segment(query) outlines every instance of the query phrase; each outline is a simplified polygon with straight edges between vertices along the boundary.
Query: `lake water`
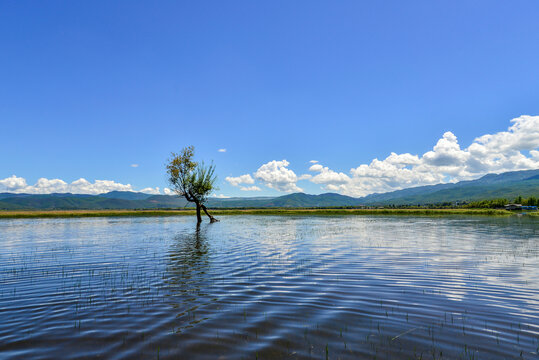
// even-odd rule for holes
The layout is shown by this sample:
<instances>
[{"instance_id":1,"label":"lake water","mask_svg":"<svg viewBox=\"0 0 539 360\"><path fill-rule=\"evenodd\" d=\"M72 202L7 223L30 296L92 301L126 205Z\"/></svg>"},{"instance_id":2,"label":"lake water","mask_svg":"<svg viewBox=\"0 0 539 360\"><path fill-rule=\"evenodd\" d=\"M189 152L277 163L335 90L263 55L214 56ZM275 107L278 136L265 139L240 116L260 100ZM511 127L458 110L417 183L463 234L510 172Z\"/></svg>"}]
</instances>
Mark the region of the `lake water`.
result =
<instances>
[{"instance_id":1,"label":"lake water","mask_svg":"<svg viewBox=\"0 0 539 360\"><path fill-rule=\"evenodd\" d=\"M0 220L0 359L112 358L255 359L297 358L336 359L459 359L539 359L539 220L517 218L446 217L442 218L346 216L340 217L223 216L218 224L203 224L197 232L193 217L103 218L15 220Z\"/></svg>"}]
</instances>

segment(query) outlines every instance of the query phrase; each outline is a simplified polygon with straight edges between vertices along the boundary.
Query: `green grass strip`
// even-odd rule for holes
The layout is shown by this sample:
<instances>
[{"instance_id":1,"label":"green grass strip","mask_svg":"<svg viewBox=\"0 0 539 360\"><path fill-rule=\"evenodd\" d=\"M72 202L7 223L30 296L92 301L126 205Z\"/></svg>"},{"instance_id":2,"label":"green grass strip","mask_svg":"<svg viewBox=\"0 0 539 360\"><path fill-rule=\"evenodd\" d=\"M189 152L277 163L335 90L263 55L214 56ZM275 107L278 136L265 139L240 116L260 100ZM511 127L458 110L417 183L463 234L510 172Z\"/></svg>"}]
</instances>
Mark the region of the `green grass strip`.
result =
<instances>
[{"instance_id":1,"label":"green grass strip","mask_svg":"<svg viewBox=\"0 0 539 360\"><path fill-rule=\"evenodd\" d=\"M266 208L262 209L213 209L209 211L215 216L224 215L337 215L392 215L425 216L468 215L495 216L509 216L517 213L505 210L491 209L424 209L420 208L414 209L322 209L318 208L314 209L304 208L299 209L279 208ZM195 211L190 209L183 210L49 210L35 211L37 210L19 211L0 211L0 218L73 218L84 217L153 216L195 216ZM527 213L527 215L538 216L538 213Z\"/></svg>"}]
</instances>

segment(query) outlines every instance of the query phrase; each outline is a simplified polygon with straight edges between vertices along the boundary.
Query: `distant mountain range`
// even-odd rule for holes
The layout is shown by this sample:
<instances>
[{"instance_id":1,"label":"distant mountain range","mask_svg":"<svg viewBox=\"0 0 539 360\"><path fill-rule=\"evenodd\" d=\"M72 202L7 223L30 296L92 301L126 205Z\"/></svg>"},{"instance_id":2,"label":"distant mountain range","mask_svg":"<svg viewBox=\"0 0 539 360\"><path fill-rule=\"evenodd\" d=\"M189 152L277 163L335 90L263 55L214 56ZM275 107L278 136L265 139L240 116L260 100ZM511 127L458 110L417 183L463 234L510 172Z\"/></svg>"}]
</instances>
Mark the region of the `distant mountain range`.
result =
<instances>
[{"instance_id":1,"label":"distant mountain range","mask_svg":"<svg viewBox=\"0 0 539 360\"><path fill-rule=\"evenodd\" d=\"M539 169L537 170L532 170L508 172L500 174L489 174L475 180L463 181L456 183L440 184L436 185L415 187L381 194L373 194L360 198L361 202L366 205L383 205L392 204L396 205L417 204L433 204L446 202L463 201L470 201L499 198L506 198L512 201L515 198L520 195L524 197L534 196L539 197Z\"/></svg>"},{"instance_id":2,"label":"distant mountain range","mask_svg":"<svg viewBox=\"0 0 539 360\"><path fill-rule=\"evenodd\" d=\"M208 207L215 208L230 208L247 207L252 208L275 207L346 207L388 205L414 205L435 204L447 202L480 200L498 198L506 198L511 200L520 195L524 197L534 196L539 197L539 170L535 170L508 172L500 174L488 174L476 180L466 181L455 183L416 187L379 194L373 194L360 198L356 198L333 193L314 195L299 193L290 194L278 197L259 197L209 198ZM71 194L48 194L44 195L5 193L0 193L0 210L63 209L146 209L191 207L184 199L176 196L162 195L153 195L137 192L113 191L105 194L93 195Z\"/></svg>"}]
</instances>

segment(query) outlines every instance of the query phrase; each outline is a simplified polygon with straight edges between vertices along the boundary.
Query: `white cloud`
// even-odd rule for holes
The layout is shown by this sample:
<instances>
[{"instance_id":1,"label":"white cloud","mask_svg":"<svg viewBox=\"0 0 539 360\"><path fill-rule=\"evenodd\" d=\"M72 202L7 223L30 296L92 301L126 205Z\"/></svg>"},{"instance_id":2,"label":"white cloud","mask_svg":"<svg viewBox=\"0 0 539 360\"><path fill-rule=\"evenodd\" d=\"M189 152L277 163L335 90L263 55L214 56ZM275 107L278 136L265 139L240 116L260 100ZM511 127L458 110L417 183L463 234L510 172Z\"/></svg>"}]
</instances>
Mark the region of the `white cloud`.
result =
<instances>
[{"instance_id":1,"label":"white cloud","mask_svg":"<svg viewBox=\"0 0 539 360\"><path fill-rule=\"evenodd\" d=\"M41 178L33 185L28 185L24 178L13 175L0 181L0 192L26 193L33 194L66 193L89 194L97 194L104 193L116 190L119 191L135 191L130 184L123 184L108 180L97 180L93 183L83 178L76 180L71 183L68 183L60 179L51 179Z\"/></svg>"},{"instance_id":2,"label":"white cloud","mask_svg":"<svg viewBox=\"0 0 539 360\"><path fill-rule=\"evenodd\" d=\"M134 168L140 167L139 166L139 164L131 164L130 166Z\"/></svg>"},{"instance_id":3,"label":"white cloud","mask_svg":"<svg viewBox=\"0 0 539 360\"><path fill-rule=\"evenodd\" d=\"M314 164L308 169L311 171L318 172L318 174L311 178L311 182L318 184L331 184L336 185L345 184L350 181L350 177L345 174L341 172L336 172L330 169L319 164Z\"/></svg>"},{"instance_id":4,"label":"white cloud","mask_svg":"<svg viewBox=\"0 0 539 360\"><path fill-rule=\"evenodd\" d=\"M257 186L243 187L244 186L240 187L240 190L245 191L261 191L262 189Z\"/></svg>"},{"instance_id":5,"label":"white cloud","mask_svg":"<svg viewBox=\"0 0 539 360\"><path fill-rule=\"evenodd\" d=\"M0 190L4 192L14 192L22 188L26 188L27 186L26 180L23 178L17 177L14 175L11 176L2 180L0 180Z\"/></svg>"},{"instance_id":6,"label":"white cloud","mask_svg":"<svg viewBox=\"0 0 539 360\"><path fill-rule=\"evenodd\" d=\"M458 167L466 163L469 157L469 153L460 149L456 136L451 132L446 132L441 139L439 139L433 150L424 154L422 159L424 163L438 167L443 166L454 166Z\"/></svg>"},{"instance_id":7,"label":"white cloud","mask_svg":"<svg viewBox=\"0 0 539 360\"><path fill-rule=\"evenodd\" d=\"M316 160L310 160L309 162L313 164L318 163L318 161Z\"/></svg>"},{"instance_id":8,"label":"white cloud","mask_svg":"<svg viewBox=\"0 0 539 360\"><path fill-rule=\"evenodd\" d=\"M218 149L218 152L225 153L227 150L224 148L220 148L222 149Z\"/></svg>"},{"instance_id":9,"label":"white cloud","mask_svg":"<svg viewBox=\"0 0 539 360\"><path fill-rule=\"evenodd\" d=\"M335 191L354 196L361 196L376 192L383 192L416 186L458 181L477 178L487 173L497 173L520 170L539 169L539 116L524 116L511 120L512 124L507 131L484 135L477 138L467 148L461 149L456 136L451 132L445 132L432 149L421 156L407 153L401 154L392 153L383 160L373 159L370 164L362 164L350 170L350 176L332 170L319 164L312 165L309 170L319 173L310 180L315 183L324 185L327 190ZM529 156L524 155L523 151L529 151Z\"/></svg>"},{"instance_id":10,"label":"white cloud","mask_svg":"<svg viewBox=\"0 0 539 360\"><path fill-rule=\"evenodd\" d=\"M226 177L225 180L234 186L238 186L241 184L254 184L254 180L251 176L250 174L247 174L236 177Z\"/></svg>"},{"instance_id":11,"label":"white cloud","mask_svg":"<svg viewBox=\"0 0 539 360\"><path fill-rule=\"evenodd\" d=\"M221 194L219 194L212 197L217 198L223 199L230 198L230 196L228 196Z\"/></svg>"},{"instance_id":12,"label":"white cloud","mask_svg":"<svg viewBox=\"0 0 539 360\"><path fill-rule=\"evenodd\" d=\"M172 190L168 188L165 187L163 190L164 194L167 195L175 195L176 193Z\"/></svg>"},{"instance_id":13,"label":"white cloud","mask_svg":"<svg viewBox=\"0 0 539 360\"><path fill-rule=\"evenodd\" d=\"M287 168L289 162L285 160L279 161L273 160L261 166L255 173L255 178L271 188L279 191L288 192L302 192L303 190L296 185L298 178L294 172Z\"/></svg>"},{"instance_id":14,"label":"white cloud","mask_svg":"<svg viewBox=\"0 0 539 360\"><path fill-rule=\"evenodd\" d=\"M487 134L475 139L474 141L490 148L497 148L501 152L528 150L532 150L539 147L539 116L532 116L524 115L510 121L514 124L505 132L501 132L491 135Z\"/></svg>"},{"instance_id":15,"label":"white cloud","mask_svg":"<svg viewBox=\"0 0 539 360\"><path fill-rule=\"evenodd\" d=\"M160 190L159 187L151 188L152 187L148 187L141 190L139 190L139 192L149 194L156 195L160 194Z\"/></svg>"},{"instance_id":16,"label":"white cloud","mask_svg":"<svg viewBox=\"0 0 539 360\"><path fill-rule=\"evenodd\" d=\"M386 161L390 164L397 166L399 168L403 168L410 165L416 165L420 163L419 157L416 155L412 155L408 153L401 154L397 154L393 152L386 158L385 162Z\"/></svg>"},{"instance_id":17,"label":"white cloud","mask_svg":"<svg viewBox=\"0 0 539 360\"><path fill-rule=\"evenodd\" d=\"M311 179L312 177L312 175L308 174L303 174L297 178L299 179L297 180L304 180Z\"/></svg>"}]
</instances>

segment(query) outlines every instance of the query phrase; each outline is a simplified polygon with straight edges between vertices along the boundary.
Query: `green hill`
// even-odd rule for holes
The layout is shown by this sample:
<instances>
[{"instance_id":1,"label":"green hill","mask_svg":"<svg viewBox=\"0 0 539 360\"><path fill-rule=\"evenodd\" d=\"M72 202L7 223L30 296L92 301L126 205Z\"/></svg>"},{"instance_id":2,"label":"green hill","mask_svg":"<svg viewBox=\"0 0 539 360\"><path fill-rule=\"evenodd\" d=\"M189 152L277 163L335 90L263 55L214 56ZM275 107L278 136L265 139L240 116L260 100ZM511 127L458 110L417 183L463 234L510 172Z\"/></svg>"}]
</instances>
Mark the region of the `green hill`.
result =
<instances>
[{"instance_id":1,"label":"green hill","mask_svg":"<svg viewBox=\"0 0 539 360\"><path fill-rule=\"evenodd\" d=\"M267 203L267 207L320 207L343 206L354 206L359 205L358 199L334 193L327 193L319 195L311 195L303 193L295 193L268 200Z\"/></svg>"},{"instance_id":2,"label":"green hill","mask_svg":"<svg viewBox=\"0 0 539 360\"><path fill-rule=\"evenodd\" d=\"M441 184L429 186L424 186L406 189L380 194L372 194L359 199L364 205L385 205L390 204L399 205L432 204L447 202L464 201L470 201L487 199L502 198L513 199L520 195L524 197L535 196L539 196L539 170L528 170L526 171L520 171L508 172L500 174L489 174L475 180L458 182L453 184Z\"/></svg>"},{"instance_id":3,"label":"green hill","mask_svg":"<svg viewBox=\"0 0 539 360\"><path fill-rule=\"evenodd\" d=\"M88 209L135 209L139 207L135 201L119 199L110 199L97 196L86 196L82 197L72 196L67 196L63 197L46 195L32 195L28 196L20 196L0 199L0 208L8 210L13 210L24 209L29 210L33 209L52 210L62 209L63 210Z\"/></svg>"}]
</instances>

